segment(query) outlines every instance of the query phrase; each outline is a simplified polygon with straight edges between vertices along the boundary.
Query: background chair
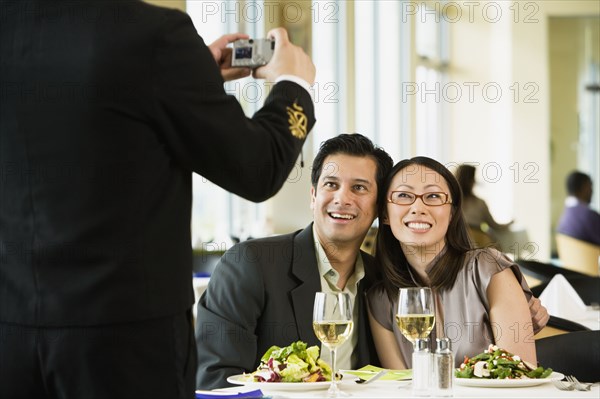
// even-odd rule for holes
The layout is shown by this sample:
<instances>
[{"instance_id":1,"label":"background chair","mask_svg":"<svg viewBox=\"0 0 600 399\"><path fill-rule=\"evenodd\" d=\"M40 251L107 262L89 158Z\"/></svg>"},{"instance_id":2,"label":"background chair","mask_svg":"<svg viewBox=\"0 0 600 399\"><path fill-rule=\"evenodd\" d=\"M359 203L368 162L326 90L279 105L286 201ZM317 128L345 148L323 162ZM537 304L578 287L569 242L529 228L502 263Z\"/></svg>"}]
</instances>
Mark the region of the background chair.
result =
<instances>
[{"instance_id":1,"label":"background chair","mask_svg":"<svg viewBox=\"0 0 600 399\"><path fill-rule=\"evenodd\" d=\"M570 283L586 305L600 305L600 277L595 277L585 276L581 277L573 276L566 276L569 283Z\"/></svg>"},{"instance_id":2,"label":"background chair","mask_svg":"<svg viewBox=\"0 0 600 399\"><path fill-rule=\"evenodd\" d=\"M600 304L600 277L593 277L574 270L556 266L552 264L529 260L517 259L516 262L531 288L533 294L537 297L541 294L548 284L551 279L557 274L562 274L573 287L584 302L588 305Z\"/></svg>"},{"instance_id":3,"label":"background chair","mask_svg":"<svg viewBox=\"0 0 600 399\"><path fill-rule=\"evenodd\" d=\"M556 234L556 239L558 254L561 261L565 267L588 275L595 276L599 276L599 267L600 247L590 243L562 234Z\"/></svg>"},{"instance_id":4,"label":"background chair","mask_svg":"<svg viewBox=\"0 0 600 399\"><path fill-rule=\"evenodd\" d=\"M550 316L549 320L546 326L534 336L535 340L548 337L558 335L581 331L590 331L590 328L576 322L555 316Z\"/></svg>"},{"instance_id":5,"label":"background chair","mask_svg":"<svg viewBox=\"0 0 600 399\"><path fill-rule=\"evenodd\" d=\"M544 282L548 282L557 274L563 274L567 279L570 277L588 277L587 275L574 270L563 268L550 263L545 263L533 260L516 259L515 261L519 266L523 274L532 276L533 277Z\"/></svg>"},{"instance_id":6,"label":"background chair","mask_svg":"<svg viewBox=\"0 0 600 399\"><path fill-rule=\"evenodd\" d=\"M557 274L562 274L568 279L571 277L589 277L582 273L572 270L556 266L550 263L545 263L533 260L516 259L518 260L515 260L533 292L536 297L541 293L551 279Z\"/></svg>"},{"instance_id":7,"label":"background chair","mask_svg":"<svg viewBox=\"0 0 600 399\"><path fill-rule=\"evenodd\" d=\"M563 373L566 375L573 375L581 381L590 382L595 382L600 381L600 331L597 330L593 331L580 331L538 339L535 340L538 364L544 367L550 367L555 371Z\"/></svg>"}]
</instances>

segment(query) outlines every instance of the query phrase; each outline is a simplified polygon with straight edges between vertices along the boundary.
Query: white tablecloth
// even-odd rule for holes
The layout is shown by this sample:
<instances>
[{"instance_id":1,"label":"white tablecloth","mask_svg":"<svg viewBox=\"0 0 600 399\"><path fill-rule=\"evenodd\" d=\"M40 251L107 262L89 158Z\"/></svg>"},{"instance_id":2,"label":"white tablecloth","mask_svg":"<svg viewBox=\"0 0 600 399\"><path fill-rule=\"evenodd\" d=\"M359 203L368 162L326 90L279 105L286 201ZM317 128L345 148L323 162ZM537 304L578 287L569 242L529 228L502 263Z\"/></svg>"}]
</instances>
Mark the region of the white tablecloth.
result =
<instances>
[{"instance_id":1,"label":"white tablecloth","mask_svg":"<svg viewBox=\"0 0 600 399\"><path fill-rule=\"evenodd\" d=\"M594 385L590 391L564 391L557 389L550 381L537 386L517 388L492 388L466 387L455 385L453 398L579 398L593 398L597 399L600 397L599 384ZM340 385L344 392L349 394L349 399L375 398L407 398L412 397L410 382L400 382L376 381L371 384L363 385L348 381ZM293 398L326 398L327 389L319 390L280 391L260 388L265 396L270 396L274 399ZM217 391L237 392L250 391L257 388L235 387L223 389Z\"/></svg>"}]
</instances>

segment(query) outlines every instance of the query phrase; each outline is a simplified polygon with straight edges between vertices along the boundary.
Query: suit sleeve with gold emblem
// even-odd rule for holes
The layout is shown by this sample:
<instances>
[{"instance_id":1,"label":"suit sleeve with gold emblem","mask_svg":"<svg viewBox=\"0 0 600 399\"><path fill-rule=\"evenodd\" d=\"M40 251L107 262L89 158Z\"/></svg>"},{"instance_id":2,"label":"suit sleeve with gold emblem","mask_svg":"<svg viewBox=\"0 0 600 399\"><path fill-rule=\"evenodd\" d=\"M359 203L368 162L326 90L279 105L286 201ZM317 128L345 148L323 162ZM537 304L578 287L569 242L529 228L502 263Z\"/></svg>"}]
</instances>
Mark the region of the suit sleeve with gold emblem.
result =
<instances>
[{"instance_id":1,"label":"suit sleeve with gold emblem","mask_svg":"<svg viewBox=\"0 0 600 399\"><path fill-rule=\"evenodd\" d=\"M175 13L165 26L165 32L157 46L155 89L156 98L152 116L157 122L165 143L180 167L197 173L225 189L252 201L262 201L274 195L282 186L295 166L306 137L315 123L314 106L309 93L298 84L288 81L282 81L268 88L258 82L247 80L233 82L233 90L247 101L260 103L264 99L264 106L250 118L245 115L237 99L225 92L221 75L209 50L186 15Z\"/></svg>"}]
</instances>

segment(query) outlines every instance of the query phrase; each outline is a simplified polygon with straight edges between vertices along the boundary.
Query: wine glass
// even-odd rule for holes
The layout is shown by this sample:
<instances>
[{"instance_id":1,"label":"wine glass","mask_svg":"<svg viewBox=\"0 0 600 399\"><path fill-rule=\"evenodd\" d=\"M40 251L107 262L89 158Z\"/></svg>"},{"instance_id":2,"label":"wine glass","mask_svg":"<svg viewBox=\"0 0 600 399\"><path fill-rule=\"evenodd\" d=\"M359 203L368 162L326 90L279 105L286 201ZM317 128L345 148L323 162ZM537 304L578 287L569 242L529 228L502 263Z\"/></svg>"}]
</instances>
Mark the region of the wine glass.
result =
<instances>
[{"instance_id":1,"label":"wine glass","mask_svg":"<svg viewBox=\"0 0 600 399\"><path fill-rule=\"evenodd\" d=\"M433 296L431 289L426 287L411 287L409 288L400 288L399 293L398 310L396 316L396 321L400 330L405 337L414 344L416 339L422 339L428 337L435 324L435 312Z\"/></svg>"},{"instance_id":2,"label":"wine glass","mask_svg":"<svg viewBox=\"0 0 600 399\"><path fill-rule=\"evenodd\" d=\"M332 379L328 393L328 397L338 397L344 395L337 386L336 375L336 349L340 345L349 337L353 329L352 312L352 305L350 295L346 293L331 293L317 292L315 296L313 315L313 329L315 334L322 344L329 348L331 352L331 357Z\"/></svg>"}]
</instances>

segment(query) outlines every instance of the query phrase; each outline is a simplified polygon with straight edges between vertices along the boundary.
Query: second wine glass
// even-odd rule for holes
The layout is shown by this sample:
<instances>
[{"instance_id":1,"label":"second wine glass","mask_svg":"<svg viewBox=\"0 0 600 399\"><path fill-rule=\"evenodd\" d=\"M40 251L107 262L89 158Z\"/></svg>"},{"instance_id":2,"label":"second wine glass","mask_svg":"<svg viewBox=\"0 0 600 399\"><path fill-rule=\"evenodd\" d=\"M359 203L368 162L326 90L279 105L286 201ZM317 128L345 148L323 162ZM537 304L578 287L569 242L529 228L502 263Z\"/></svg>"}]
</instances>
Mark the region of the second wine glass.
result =
<instances>
[{"instance_id":1,"label":"second wine glass","mask_svg":"<svg viewBox=\"0 0 600 399\"><path fill-rule=\"evenodd\" d=\"M313 315L313 329L317 337L323 345L330 349L331 353L331 358L332 378L330 387L328 391L328 397L340 397L343 393L338 389L336 378L336 349L349 337L352 332L353 327L352 314L352 305L350 295L346 293L331 293L317 292L315 296Z\"/></svg>"},{"instance_id":2,"label":"second wine glass","mask_svg":"<svg viewBox=\"0 0 600 399\"><path fill-rule=\"evenodd\" d=\"M421 339L428 337L435 324L435 312L433 294L430 288L424 287L399 288L399 295L398 308L396 316L396 321L400 330L405 337L414 344L417 338Z\"/></svg>"}]
</instances>

